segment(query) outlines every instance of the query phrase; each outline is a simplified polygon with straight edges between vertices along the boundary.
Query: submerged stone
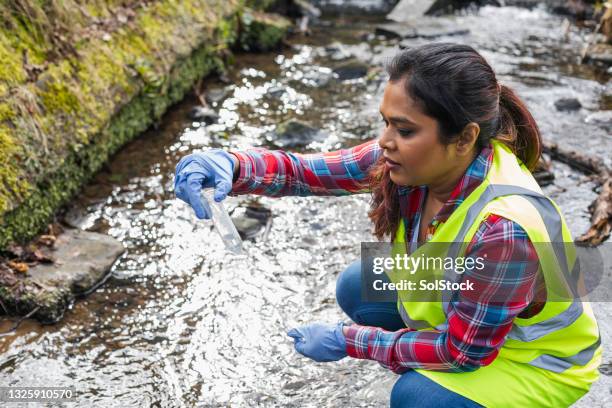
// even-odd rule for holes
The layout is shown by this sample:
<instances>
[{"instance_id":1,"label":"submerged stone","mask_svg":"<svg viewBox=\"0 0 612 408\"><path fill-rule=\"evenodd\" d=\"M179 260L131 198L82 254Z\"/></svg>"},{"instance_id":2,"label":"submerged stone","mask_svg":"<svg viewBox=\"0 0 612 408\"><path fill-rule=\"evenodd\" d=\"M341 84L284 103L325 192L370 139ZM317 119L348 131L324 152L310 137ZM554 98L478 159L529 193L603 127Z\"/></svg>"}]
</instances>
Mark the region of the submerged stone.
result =
<instances>
[{"instance_id":1,"label":"submerged stone","mask_svg":"<svg viewBox=\"0 0 612 408\"><path fill-rule=\"evenodd\" d=\"M245 215L236 216L231 218L238 232L242 239L248 239L252 238L261 230L263 226L259 220L249 217Z\"/></svg>"},{"instance_id":2,"label":"submerged stone","mask_svg":"<svg viewBox=\"0 0 612 408\"><path fill-rule=\"evenodd\" d=\"M206 102L212 105L213 104L221 102L221 101L227 97L230 92L230 89L226 88L216 88L210 89L206 91L205 98Z\"/></svg>"},{"instance_id":3,"label":"submerged stone","mask_svg":"<svg viewBox=\"0 0 612 408\"><path fill-rule=\"evenodd\" d=\"M327 52L330 59L335 61L339 61L348 59L352 57L351 51L348 51L346 46L338 42L335 42L325 47L325 51Z\"/></svg>"},{"instance_id":4,"label":"submerged stone","mask_svg":"<svg viewBox=\"0 0 612 408\"><path fill-rule=\"evenodd\" d=\"M404 38L414 38L417 36L417 32L415 28L408 26L404 24L394 23L388 23L377 26L375 30L375 34L389 38L395 38L399 39Z\"/></svg>"},{"instance_id":5,"label":"submerged stone","mask_svg":"<svg viewBox=\"0 0 612 408\"><path fill-rule=\"evenodd\" d=\"M271 210L259 203L253 203L246 206L244 213L232 217L232 220L242 239L250 239L256 236L268 222L272 214Z\"/></svg>"},{"instance_id":6,"label":"submerged stone","mask_svg":"<svg viewBox=\"0 0 612 408\"><path fill-rule=\"evenodd\" d=\"M470 30L466 29L454 27L434 26L430 26L426 27L421 27L417 28L416 32L416 36L429 39L445 36L453 36L464 35L469 34Z\"/></svg>"},{"instance_id":7,"label":"submerged stone","mask_svg":"<svg viewBox=\"0 0 612 408\"><path fill-rule=\"evenodd\" d=\"M340 65L333 70L340 80L348 80L361 78L366 76L368 72L369 66L365 63L356 59L353 59L349 61Z\"/></svg>"},{"instance_id":8,"label":"submerged stone","mask_svg":"<svg viewBox=\"0 0 612 408\"><path fill-rule=\"evenodd\" d=\"M284 94L285 92L286 94L286 89L283 87L278 85L274 85L272 86L271 86L267 89L266 94L267 95L274 98L278 98Z\"/></svg>"},{"instance_id":9,"label":"submerged stone","mask_svg":"<svg viewBox=\"0 0 612 408\"><path fill-rule=\"evenodd\" d=\"M266 134L266 140L275 146L282 148L289 148L304 147L314 141L322 141L327 138L327 134L319 129L313 127L303 122L292 119L278 124L275 130Z\"/></svg>"},{"instance_id":10,"label":"submerged stone","mask_svg":"<svg viewBox=\"0 0 612 408\"><path fill-rule=\"evenodd\" d=\"M364 13L373 14L385 14L392 10L398 1L399 0L311 0L314 5L326 13L349 14L360 14Z\"/></svg>"},{"instance_id":11,"label":"submerged stone","mask_svg":"<svg viewBox=\"0 0 612 408\"><path fill-rule=\"evenodd\" d=\"M318 67L316 68L310 69L304 73L303 82L307 85L318 87L323 87L329 84L329 83L334 77L334 73L330 68L324 67Z\"/></svg>"},{"instance_id":12,"label":"submerged stone","mask_svg":"<svg viewBox=\"0 0 612 408\"><path fill-rule=\"evenodd\" d=\"M189 113L190 119L197 121L204 122L207 124L212 124L218 122L220 116L212 109L207 107L199 106L194 106Z\"/></svg>"},{"instance_id":13,"label":"submerged stone","mask_svg":"<svg viewBox=\"0 0 612 408\"><path fill-rule=\"evenodd\" d=\"M574 98L562 98L558 100L554 102L554 104L557 110L562 111L572 111L579 110L582 106L578 99Z\"/></svg>"}]
</instances>

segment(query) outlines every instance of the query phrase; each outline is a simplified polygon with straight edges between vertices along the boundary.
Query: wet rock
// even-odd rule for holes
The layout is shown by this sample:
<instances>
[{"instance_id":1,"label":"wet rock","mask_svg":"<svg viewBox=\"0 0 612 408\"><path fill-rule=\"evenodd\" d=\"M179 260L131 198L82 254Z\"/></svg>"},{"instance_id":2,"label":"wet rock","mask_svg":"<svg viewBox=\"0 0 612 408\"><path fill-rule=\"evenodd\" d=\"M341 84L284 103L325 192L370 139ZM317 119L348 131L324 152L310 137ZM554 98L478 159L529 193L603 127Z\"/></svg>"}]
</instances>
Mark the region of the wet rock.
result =
<instances>
[{"instance_id":1,"label":"wet rock","mask_svg":"<svg viewBox=\"0 0 612 408\"><path fill-rule=\"evenodd\" d=\"M307 0L293 0L293 6L297 9L292 11L302 17L307 17L310 19L315 20L321 16L321 10L312 4Z\"/></svg>"},{"instance_id":2,"label":"wet rock","mask_svg":"<svg viewBox=\"0 0 612 408\"><path fill-rule=\"evenodd\" d=\"M360 34L359 39L362 41L366 42L370 42L374 40L376 36L375 35L374 33L365 33L361 35Z\"/></svg>"},{"instance_id":3,"label":"wet rock","mask_svg":"<svg viewBox=\"0 0 612 408\"><path fill-rule=\"evenodd\" d=\"M207 124L212 124L218 122L220 116L212 109L207 107L199 106L194 106L189 113L189 118L193 120L203 122Z\"/></svg>"},{"instance_id":4,"label":"wet rock","mask_svg":"<svg viewBox=\"0 0 612 408\"><path fill-rule=\"evenodd\" d=\"M246 10L242 15L240 27L242 31L240 35L239 42L243 49L248 51L263 52L271 50L279 46L283 37L285 36L292 24L291 21L284 17L279 15L259 12L254 10Z\"/></svg>"},{"instance_id":5,"label":"wet rock","mask_svg":"<svg viewBox=\"0 0 612 408\"><path fill-rule=\"evenodd\" d=\"M86 207L83 206L78 203L71 205L63 216L63 222L67 225L71 227L80 229L86 224L89 213Z\"/></svg>"},{"instance_id":6,"label":"wet rock","mask_svg":"<svg viewBox=\"0 0 612 408\"><path fill-rule=\"evenodd\" d=\"M575 16L584 16L590 6L587 6L584 1L566 0L504 0L505 5L510 6L533 8L543 5L550 10L557 13Z\"/></svg>"},{"instance_id":7,"label":"wet rock","mask_svg":"<svg viewBox=\"0 0 612 408\"><path fill-rule=\"evenodd\" d=\"M469 29L455 28L439 26L439 27L432 26L418 27L416 31L416 36L429 39L445 36L452 36L465 35L470 33Z\"/></svg>"},{"instance_id":8,"label":"wet rock","mask_svg":"<svg viewBox=\"0 0 612 408\"><path fill-rule=\"evenodd\" d=\"M575 98L564 98L557 100L554 104L557 110L562 111L574 111L579 110L582 106L579 100Z\"/></svg>"},{"instance_id":9,"label":"wet rock","mask_svg":"<svg viewBox=\"0 0 612 408\"><path fill-rule=\"evenodd\" d=\"M242 214L231 217L239 233L243 239L250 239L255 237L268 222L272 215L272 211L258 202L254 202L247 206Z\"/></svg>"},{"instance_id":10,"label":"wet rock","mask_svg":"<svg viewBox=\"0 0 612 408\"><path fill-rule=\"evenodd\" d=\"M259 203L255 203L246 207L245 214L250 217L256 219L265 224L272 215L272 211L268 208L264 206Z\"/></svg>"},{"instance_id":11,"label":"wet rock","mask_svg":"<svg viewBox=\"0 0 612 408\"><path fill-rule=\"evenodd\" d=\"M552 172L545 170L541 171L539 171L534 173L534 177L539 185L542 187L547 186L553 183L555 178L554 174Z\"/></svg>"},{"instance_id":12,"label":"wet rock","mask_svg":"<svg viewBox=\"0 0 612 408\"><path fill-rule=\"evenodd\" d=\"M401 0L387 16L388 20L399 22L404 22L412 20L417 20L421 17L427 15L438 15L446 13L450 13L455 10L465 8L469 6L484 6L486 5L501 6L502 2L495 0Z\"/></svg>"},{"instance_id":13,"label":"wet rock","mask_svg":"<svg viewBox=\"0 0 612 408\"><path fill-rule=\"evenodd\" d=\"M288 383L287 383L281 388L284 390L294 390L296 391L301 389L308 385L307 381L299 380Z\"/></svg>"},{"instance_id":14,"label":"wet rock","mask_svg":"<svg viewBox=\"0 0 612 408\"><path fill-rule=\"evenodd\" d=\"M342 14L361 14L365 13L370 14L386 14L390 12L399 0L311 0L311 2L325 13Z\"/></svg>"},{"instance_id":15,"label":"wet rock","mask_svg":"<svg viewBox=\"0 0 612 408\"><path fill-rule=\"evenodd\" d=\"M286 90L284 87L277 85L273 85L268 88L266 92L266 95L271 96L269 97L277 98L281 97L285 92L286 94Z\"/></svg>"},{"instance_id":16,"label":"wet rock","mask_svg":"<svg viewBox=\"0 0 612 408\"><path fill-rule=\"evenodd\" d=\"M408 26L404 24L394 23L389 23L377 26L375 30L375 34L378 35L393 39L395 38L399 39L404 38L414 38L417 36L417 32L415 28Z\"/></svg>"},{"instance_id":17,"label":"wet rock","mask_svg":"<svg viewBox=\"0 0 612 408\"><path fill-rule=\"evenodd\" d=\"M230 89L226 87L227 88L216 88L210 89L206 91L205 98L206 102L212 105L220 102L227 97L230 92Z\"/></svg>"},{"instance_id":18,"label":"wet rock","mask_svg":"<svg viewBox=\"0 0 612 408\"><path fill-rule=\"evenodd\" d=\"M389 20L401 22L404 21L408 18L417 18L428 13L430 9L434 6L437 0L401 0L386 17Z\"/></svg>"},{"instance_id":19,"label":"wet rock","mask_svg":"<svg viewBox=\"0 0 612 408\"><path fill-rule=\"evenodd\" d=\"M608 362L600 365L599 370L603 375L612 376L612 363Z\"/></svg>"},{"instance_id":20,"label":"wet rock","mask_svg":"<svg viewBox=\"0 0 612 408\"><path fill-rule=\"evenodd\" d=\"M308 85L316 87L323 87L329 84L329 83L334 77L334 73L330 68L324 67L316 67L306 71L303 78L303 82Z\"/></svg>"},{"instance_id":21,"label":"wet rock","mask_svg":"<svg viewBox=\"0 0 612 408\"><path fill-rule=\"evenodd\" d=\"M351 52L347 50L346 46L338 42L335 42L325 47L325 50L330 59L335 61L339 61L351 58L352 56Z\"/></svg>"},{"instance_id":22,"label":"wet rock","mask_svg":"<svg viewBox=\"0 0 612 408\"><path fill-rule=\"evenodd\" d=\"M231 218L234 224L242 239L249 239L254 237L260 231L263 226L259 220L249 217L244 214Z\"/></svg>"},{"instance_id":23,"label":"wet rock","mask_svg":"<svg viewBox=\"0 0 612 408\"><path fill-rule=\"evenodd\" d=\"M66 229L55 241L55 250L48 249L48 255L56 259L54 263L40 263L30 267L23 279L23 287L27 288L25 293L10 292L6 290L0 290L0 297L4 304L8 304L10 309L15 309L24 314L37 309L33 317L44 323L53 323L61 319L65 311L78 295L85 294L103 279L115 261L125 251L122 243L107 235L74 229Z\"/></svg>"},{"instance_id":24,"label":"wet rock","mask_svg":"<svg viewBox=\"0 0 612 408\"><path fill-rule=\"evenodd\" d=\"M400 23L390 23L377 26L376 33L389 38L410 39L419 37L429 39L445 36L467 35L470 31L466 28L458 27L451 21L438 19L431 17L423 17L417 20L407 21Z\"/></svg>"},{"instance_id":25,"label":"wet rock","mask_svg":"<svg viewBox=\"0 0 612 408\"><path fill-rule=\"evenodd\" d=\"M437 0L427 12L427 14L432 15L440 15L449 13L453 13L454 11L472 7L493 6L501 7L501 6L507 5L503 2L506 0Z\"/></svg>"},{"instance_id":26,"label":"wet rock","mask_svg":"<svg viewBox=\"0 0 612 408\"><path fill-rule=\"evenodd\" d=\"M304 147L314 141L322 141L327 138L327 134L319 129L313 127L301 121L291 119L285 122L278 124L275 130L266 134L266 140L273 145L282 148L289 148Z\"/></svg>"},{"instance_id":27,"label":"wet rock","mask_svg":"<svg viewBox=\"0 0 612 408\"><path fill-rule=\"evenodd\" d=\"M360 61L356 59L352 59L336 67L333 71L338 77L341 80L347 80L356 79L367 76L369 66L364 62Z\"/></svg>"}]
</instances>

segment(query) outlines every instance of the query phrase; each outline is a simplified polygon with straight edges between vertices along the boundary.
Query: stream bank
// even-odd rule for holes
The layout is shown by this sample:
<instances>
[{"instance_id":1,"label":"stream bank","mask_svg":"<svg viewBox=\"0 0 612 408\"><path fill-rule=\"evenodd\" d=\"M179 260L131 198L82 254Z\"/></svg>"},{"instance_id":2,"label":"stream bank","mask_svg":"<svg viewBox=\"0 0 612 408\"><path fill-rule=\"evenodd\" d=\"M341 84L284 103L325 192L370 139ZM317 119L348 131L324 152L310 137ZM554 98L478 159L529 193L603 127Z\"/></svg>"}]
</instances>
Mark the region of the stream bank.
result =
<instances>
[{"instance_id":1,"label":"stream bank","mask_svg":"<svg viewBox=\"0 0 612 408\"><path fill-rule=\"evenodd\" d=\"M277 47L288 31L290 23L286 18L246 7L243 1L190 1L177 2L163 1L152 2L128 1L120 5L89 2L82 6L21 2L0 6L0 18L4 24L0 34L0 57L2 64L0 75L0 254L30 259L0 260L0 313L26 315L47 323L57 322L78 295L98 284L123 250L120 241L88 232L78 239L73 239L79 230L69 231L38 248L36 243L18 246L48 228L58 210L129 141L159 121L169 107L183 98L201 78L211 74L223 74L231 62L231 50L266 51ZM87 253L86 259L71 265L78 258L67 254ZM267 7L269 2L250 2L252 6Z\"/></svg>"},{"instance_id":2,"label":"stream bank","mask_svg":"<svg viewBox=\"0 0 612 408\"><path fill-rule=\"evenodd\" d=\"M82 5L29 2L11 2L1 6L0 57L2 68L0 72L0 251L13 242L26 242L44 229L54 213L123 145L158 121L169 106L181 100L197 80L208 74L224 72L230 49L235 46L248 47L257 44L267 49L278 43L289 28L288 20L247 9L241 0L214 1L188 0L179 2L132 0L118 4L101 5L93 0Z\"/></svg>"}]
</instances>

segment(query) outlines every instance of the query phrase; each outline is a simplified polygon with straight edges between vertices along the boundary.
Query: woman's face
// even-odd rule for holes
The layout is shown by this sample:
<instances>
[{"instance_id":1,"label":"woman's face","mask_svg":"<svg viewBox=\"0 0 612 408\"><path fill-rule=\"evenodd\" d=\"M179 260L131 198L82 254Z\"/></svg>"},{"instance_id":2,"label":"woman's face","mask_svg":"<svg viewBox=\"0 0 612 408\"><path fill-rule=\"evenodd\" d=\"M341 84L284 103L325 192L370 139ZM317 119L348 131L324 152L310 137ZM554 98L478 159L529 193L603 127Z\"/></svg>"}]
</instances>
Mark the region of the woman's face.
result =
<instances>
[{"instance_id":1,"label":"woman's face","mask_svg":"<svg viewBox=\"0 0 612 408\"><path fill-rule=\"evenodd\" d=\"M444 183L446 176L458 165L453 144L445 145L440 143L438 133L438 124L435 119L424 114L419 107L407 93L404 87L405 79L394 82L387 82L380 110L385 126L379 139L379 144L383 150L383 154L387 161L385 165L390 172L390 178L396 184L406 186L431 185Z\"/></svg>"}]
</instances>

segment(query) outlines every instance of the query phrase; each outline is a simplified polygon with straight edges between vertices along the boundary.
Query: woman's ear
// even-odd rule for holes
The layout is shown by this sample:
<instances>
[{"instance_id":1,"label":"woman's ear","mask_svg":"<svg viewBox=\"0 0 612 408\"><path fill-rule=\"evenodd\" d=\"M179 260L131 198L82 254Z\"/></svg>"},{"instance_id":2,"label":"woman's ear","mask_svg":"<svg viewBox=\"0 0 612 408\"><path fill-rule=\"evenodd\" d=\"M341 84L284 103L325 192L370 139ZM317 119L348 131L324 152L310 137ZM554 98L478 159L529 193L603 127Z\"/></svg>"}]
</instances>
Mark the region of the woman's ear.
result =
<instances>
[{"instance_id":1,"label":"woman's ear","mask_svg":"<svg viewBox=\"0 0 612 408\"><path fill-rule=\"evenodd\" d=\"M480 132L480 128L478 124L474 122L469 122L464 128L461 132L458 139L456 143L456 150L457 154L462 156L470 154L477 143L478 137Z\"/></svg>"}]
</instances>

